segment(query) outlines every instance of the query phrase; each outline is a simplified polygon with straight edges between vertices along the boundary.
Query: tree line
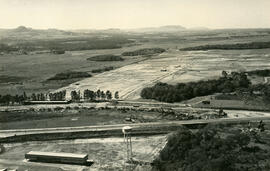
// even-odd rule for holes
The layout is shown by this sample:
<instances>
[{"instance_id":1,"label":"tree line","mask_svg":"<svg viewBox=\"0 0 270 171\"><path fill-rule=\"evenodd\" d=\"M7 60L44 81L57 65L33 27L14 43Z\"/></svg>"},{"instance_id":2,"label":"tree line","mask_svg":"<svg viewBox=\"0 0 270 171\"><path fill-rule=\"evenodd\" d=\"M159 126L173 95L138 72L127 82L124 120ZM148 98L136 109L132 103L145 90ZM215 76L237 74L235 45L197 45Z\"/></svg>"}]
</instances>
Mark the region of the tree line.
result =
<instances>
[{"instance_id":1,"label":"tree line","mask_svg":"<svg viewBox=\"0 0 270 171\"><path fill-rule=\"evenodd\" d=\"M5 105L22 104L26 99L27 101L27 97L24 91L23 95L14 95L14 96L9 94L5 95L0 95L0 104Z\"/></svg>"},{"instance_id":2,"label":"tree line","mask_svg":"<svg viewBox=\"0 0 270 171\"><path fill-rule=\"evenodd\" d=\"M219 79L213 80L202 81L185 83L179 83L176 85L170 85L166 83L162 83L160 82L151 87L144 88L141 92L141 97L145 99L154 99L159 101L168 102L179 102L190 99L195 97L200 96L210 95L216 93L227 93L232 92L240 88L248 88L251 83L246 74L244 73L233 72L230 74L223 70L222 75Z\"/></svg>"},{"instance_id":3,"label":"tree line","mask_svg":"<svg viewBox=\"0 0 270 171\"><path fill-rule=\"evenodd\" d=\"M30 95L28 96L24 91L22 95L9 95L11 94L4 95L0 95L0 104L6 105L23 104L27 101L65 101L66 99L66 90L63 90L63 91L52 93L47 94L43 93L33 93Z\"/></svg>"},{"instance_id":4,"label":"tree line","mask_svg":"<svg viewBox=\"0 0 270 171\"><path fill-rule=\"evenodd\" d=\"M131 56L146 55L150 55L159 54L164 52L167 50L160 48L143 48L145 49L141 49L133 51L124 52L123 51L122 56Z\"/></svg>"},{"instance_id":5,"label":"tree line","mask_svg":"<svg viewBox=\"0 0 270 171\"><path fill-rule=\"evenodd\" d=\"M111 92L108 90L105 92L101 90L98 89L97 91L94 91L87 89L85 90L84 90L82 95L81 97L81 93L80 91L76 91L76 90L71 91L71 100L76 101L78 101L83 98L85 100L93 101L104 100L110 100L114 97L116 99L119 99L119 92L117 91L113 94L115 95L113 96L112 92Z\"/></svg>"},{"instance_id":6,"label":"tree line","mask_svg":"<svg viewBox=\"0 0 270 171\"><path fill-rule=\"evenodd\" d=\"M230 50L247 49L261 49L270 48L270 42L252 42L248 43L244 43L228 44L220 44L210 45L206 45L191 47L183 48L179 50L186 51L205 50L211 50L215 49L224 50Z\"/></svg>"},{"instance_id":7,"label":"tree line","mask_svg":"<svg viewBox=\"0 0 270 171\"><path fill-rule=\"evenodd\" d=\"M24 104L24 102L29 101L66 101L66 90L61 91L47 94L41 93L32 93L29 97L25 92L21 95L14 95L14 96L9 94L5 95L0 95L0 104L5 105ZM117 91L113 94L112 92L108 90L105 92L100 90L94 91L86 89L87 90L84 90L82 96L80 91L74 91L76 90L71 91L71 100L74 101L79 101L83 99L87 101L99 101L112 100L113 98L118 99L119 99L119 92Z\"/></svg>"}]
</instances>

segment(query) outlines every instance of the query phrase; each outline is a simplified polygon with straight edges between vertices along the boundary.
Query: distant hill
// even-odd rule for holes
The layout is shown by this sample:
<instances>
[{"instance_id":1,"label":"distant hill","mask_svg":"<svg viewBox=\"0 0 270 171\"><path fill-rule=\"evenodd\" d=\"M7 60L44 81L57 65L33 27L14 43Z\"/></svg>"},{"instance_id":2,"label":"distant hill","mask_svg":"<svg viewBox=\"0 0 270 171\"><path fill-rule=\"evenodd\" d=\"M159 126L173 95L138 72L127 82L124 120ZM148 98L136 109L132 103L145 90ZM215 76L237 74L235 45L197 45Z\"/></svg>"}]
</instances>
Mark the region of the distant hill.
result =
<instances>
[{"instance_id":1,"label":"distant hill","mask_svg":"<svg viewBox=\"0 0 270 171\"><path fill-rule=\"evenodd\" d=\"M108 34L121 33L125 31L117 28L110 28L108 29L80 29L70 30L71 32L78 33L103 33L107 34L106 33Z\"/></svg>"},{"instance_id":2,"label":"distant hill","mask_svg":"<svg viewBox=\"0 0 270 171\"><path fill-rule=\"evenodd\" d=\"M19 26L19 27L12 29L0 29L0 39L40 39L46 38L44 39L51 38L57 38L73 36L77 34L69 31L65 31L56 29L34 29L27 27L23 26Z\"/></svg>"},{"instance_id":3,"label":"distant hill","mask_svg":"<svg viewBox=\"0 0 270 171\"><path fill-rule=\"evenodd\" d=\"M166 32L177 32L186 30L186 28L182 26L178 25L166 25L168 26L154 27L143 28L133 29L128 30L126 31L139 32L146 32L150 33L149 32L157 33L161 32L159 33Z\"/></svg>"},{"instance_id":4,"label":"distant hill","mask_svg":"<svg viewBox=\"0 0 270 171\"><path fill-rule=\"evenodd\" d=\"M16 28L11 30L11 31L18 32L27 32L32 31L32 28L28 28L24 26L20 26Z\"/></svg>"}]
</instances>

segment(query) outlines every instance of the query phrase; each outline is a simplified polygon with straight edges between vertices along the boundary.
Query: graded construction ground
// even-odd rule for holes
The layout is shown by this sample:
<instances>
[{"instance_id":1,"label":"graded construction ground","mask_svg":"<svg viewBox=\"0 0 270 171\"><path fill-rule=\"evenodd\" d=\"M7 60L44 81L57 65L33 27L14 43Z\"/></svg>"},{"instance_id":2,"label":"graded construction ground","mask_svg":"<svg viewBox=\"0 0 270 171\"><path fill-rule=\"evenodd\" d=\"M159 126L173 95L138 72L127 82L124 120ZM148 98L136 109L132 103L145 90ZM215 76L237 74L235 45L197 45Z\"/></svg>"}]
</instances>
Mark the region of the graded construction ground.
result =
<instances>
[{"instance_id":1,"label":"graded construction ground","mask_svg":"<svg viewBox=\"0 0 270 171\"><path fill-rule=\"evenodd\" d=\"M231 71L248 71L252 70L269 68L270 67L269 58L270 49L252 50L247 50L227 51L223 50L209 51L191 51L193 52L179 51L176 49L170 49L165 52L148 60L142 61L135 64L128 65L111 71L96 75L96 76L82 80L60 89L58 90L67 90L67 98L71 98L69 93L74 90L83 92L83 90L88 89L95 91L99 89L105 91L109 90L114 93L114 92L119 91L120 99L131 100L136 100L140 98L140 93L143 88L154 84L159 81L174 84L181 82L185 82L196 81L204 79L214 79L221 75L222 70Z\"/></svg>"},{"instance_id":2,"label":"graded construction ground","mask_svg":"<svg viewBox=\"0 0 270 171\"><path fill-rule=\"evenodd\" d=\"M72 171L77 170L82 170L86 171L91 170L97 171L101 170L123 170L127 164L125 164L126 156L126 146L123 141L123 138L98 138L96 139L87 139L65 140L52 141L38 142L28 142L22 143L4 144L5 149L4 153L0 155L0 169L4 168L15 169L19 171L23 171L26 169L43 171L48 170L57 171L68 170ZM62 164L43 163L27 162L24 158L24 154L28 152L33 150L37 151L54 152L84 153L88 154L88 158L94 161L93 165L89 167L85 166ZM166 141L166 136L151 136L149 137L133 137L132 140L133 155L135 159L150 162L158 153L161 148L165 145Z\"/></svg>"}]
</instances>

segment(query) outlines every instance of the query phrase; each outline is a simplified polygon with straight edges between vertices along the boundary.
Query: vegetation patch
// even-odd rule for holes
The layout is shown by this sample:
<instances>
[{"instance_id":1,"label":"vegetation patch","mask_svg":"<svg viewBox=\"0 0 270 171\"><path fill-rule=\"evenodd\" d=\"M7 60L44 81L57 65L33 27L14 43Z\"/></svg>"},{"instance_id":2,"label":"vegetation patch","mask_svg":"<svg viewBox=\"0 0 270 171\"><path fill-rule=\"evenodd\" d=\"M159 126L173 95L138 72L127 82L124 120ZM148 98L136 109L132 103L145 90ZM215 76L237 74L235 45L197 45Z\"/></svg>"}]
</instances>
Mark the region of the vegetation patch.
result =
<instances>
[{"instance_id":1,"label":"vegetation patch","mask_svg":"<svg viewBox=\"0 0 270 171\"><path fill-rule=\"evenodd\" d=\"M5 44L1 43L0 46L0 52L3 52L8 53L14 51L18 51L19 49L13 46L12 46Z\"/></svg>"},{"instance_id":2,"label":"vegetation patch","mask_svg":"<svg viewBox=\"0 0 270 171\"><path fill-rule=\"evenodd\" d=\"M50 80L64 80L76 78L82 78L91 77L92 75L86 72L79 72L73 71L69 71L64 73L59 73L54 76L54 77L47 79Z\"/></svg>"},{"instance_id":3,"label":"vegetation patch","mask_svg":"<svg viewBox=\"0 0 270 171\"><path fill-rule=\"evenodd\" d=\"M106 67L99 69L94 69L90 72L95 73L100 73L112 70L115 68L111 66L108 67Z\"/></svg>"},{"instance_id":4,"label":"vegetation patch","mask_svg":"<svg viewBox=\"0 0 270 171\"><path fill-rule=\"evenodd\" d=\"M251 129L246 126L240 126L243 128L230 128L223 125L220 126L216 125L210 125L196 132L192 132L185 128L183 128L169 136L168 141L165 147L161 152L159 158L154 161L154 166L161 171L165 170L206 171L225 171L232 170L236 171L245 170L269 170L269 154L270 156L269 145L261 136L262 135L267 136L263 133L264 129L260 129L265 125L262 123L260 128L255 128Z\"/></svg>"},{"instance_id":5,"label":"vegetation patch","mask_svg":"<svg viewBox=\"0 0 270 171\"><path fill-rule=\"evenodd\" d=\"M150 55L159 54L165 52L165 49L159 48L143 48L145 49L141 49L133 51L125 52L121 54L124 56L131 56L146 55Z\"/></svg>"},{"instance_id":6,"label":"vegetation patch","mask_svg":"<svg viewBox=\"0 0 270 171\"><path fill-rule=\"evenodd\" d=\"M88 58L87 60L94 61L123 61L124 59L120 56L118 56L109 54L107 55L99 55Z\"/></svg>"},{"instance_id":7,"label":"vegetation patch","mask_svg":"<svg viewBox=\"0 0 270 171\"><path fill-rule=\"evenodd\" d=\"M206 45L191 47L183 48L179 50L185 51L189 51L204 50L213 50L217 49L222 50L233 50L250 49L261 49L270 48L270 42L253 42L249 43L245 43L227 44L222 44L210 45Z\"/></svg>"},{"instance_id":8,"label":"vegetation patch","mask_svg":"<svg viewBox=\"0 0 270 171\"><path fill-rule=\"evenodd\" d=\"M267 77L270 76L270 69L266 69L262 70L256 70L245 72L248 73L250 75L254 75L263 77Z\"/></svg>"},{"instance_id":9,"label":"vegetation patch","mask_svg":"<svg viewBox=\"0 0 270 171\"><path fill-rule=\"evenodd\" d=\"M1 75L0 76L0 83L4 83L15 82L21 81L25 78L15 76Z\"/></svg>"},{"instance_id":10,"label":"vegetation patch","mask_svg":"<svg viewBox=\"0 0 270 171\"><path fill-rule=\"evenodd\" d=\"M245 73L241 73L233 72L229 75L228 76L226 72L223 72L223 76L216 80L212 80L195 82L183 83L179 83L176 85L170 85L166 83L158 83L152 87L148 87L143 89L141 92L141 97L147 99L154 99L159 101L170 102L180 102L184 100L186 100L199 96L204 96L222 92L227 93L235 91L236 89L243 88L248 88L250 84L250 82L247 77Z\"/></svg>"},{"instance_id":11,"label":"vegetation patch","mask_svg":"<svg viewBox=\"0 0 270 171\"><path fill-rule=\"evenodd\" d=\"M101 39L94 37L84 37L86 38L80 37L71 38L51 39L47 39L43 40L39 39L33 40L31 41L23 40L17 43L15 43L11 45L0 43L0 52L6 53L24 51L28 52L33 51L51 50L53 54L62 54L66 51L78 51L82 50L103 49L113 49L120 48L125 44L134 42L128 39L125 37L113 36L105 39Z\"/></svg>"}]
</instances>

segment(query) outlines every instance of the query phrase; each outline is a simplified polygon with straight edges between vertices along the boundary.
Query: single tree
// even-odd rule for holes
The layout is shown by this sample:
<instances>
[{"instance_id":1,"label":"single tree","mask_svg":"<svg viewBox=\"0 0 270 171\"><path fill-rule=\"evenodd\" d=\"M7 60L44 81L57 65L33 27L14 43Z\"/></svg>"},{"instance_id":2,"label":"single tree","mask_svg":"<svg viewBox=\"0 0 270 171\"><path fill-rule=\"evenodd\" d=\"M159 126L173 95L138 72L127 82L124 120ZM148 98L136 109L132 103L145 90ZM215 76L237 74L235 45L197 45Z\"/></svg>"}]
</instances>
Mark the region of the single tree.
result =
<instances>
[{"instance_id":1,"label":"single tree","mask_svg":"<svg viewBox=\"0 0 270 171\"><path fill-rule=\"evenodd\" d=\"M106 93L105 95L104 91L101 91L101 98L104 100L106 97Z\"/></svg>"},{"instance_id":2,"label":"single tree","mask_svg":"<svg viewBox=\"0 0 270 171\"><path fill-rule=\"evenodd\" d=\"M101 96L101 91L98 89L96 93L96 95L99 99Z\"/></svg>"},{"instance_id":3,"label":"single tree","mask_svg":"<svg viewBox=\"0 0 270 171\"><path fill-rule=\"evenodd\" d=\"M119 99L119 92L117 90L114 95L115 100L116 99Z\"/></svg>"}]
</instances>

